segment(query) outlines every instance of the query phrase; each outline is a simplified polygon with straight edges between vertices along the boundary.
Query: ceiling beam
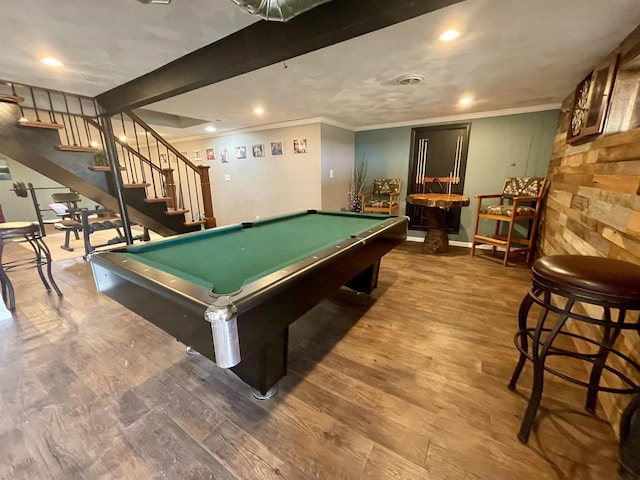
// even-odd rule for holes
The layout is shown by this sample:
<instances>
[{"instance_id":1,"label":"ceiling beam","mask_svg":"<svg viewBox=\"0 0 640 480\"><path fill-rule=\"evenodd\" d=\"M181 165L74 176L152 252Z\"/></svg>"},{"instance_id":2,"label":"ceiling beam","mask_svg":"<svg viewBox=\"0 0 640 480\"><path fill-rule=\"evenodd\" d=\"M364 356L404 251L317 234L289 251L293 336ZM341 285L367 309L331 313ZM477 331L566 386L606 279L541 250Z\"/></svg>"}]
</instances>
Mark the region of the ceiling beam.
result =
<instances>
[{"instance_id":1,"label":"ceiling beam","mask_svg":"<svg viewBox=\"0 0 640 480\"><path fill-rule=\"evenodd\" d=\"M175 60L153 71L98 95L97 100L106 113L113 114L140 107L252 71L344 41L463 1L462 0L334 0L304 13L286 23L259 21L222 39Z\"/></svg>"}]
</instances>

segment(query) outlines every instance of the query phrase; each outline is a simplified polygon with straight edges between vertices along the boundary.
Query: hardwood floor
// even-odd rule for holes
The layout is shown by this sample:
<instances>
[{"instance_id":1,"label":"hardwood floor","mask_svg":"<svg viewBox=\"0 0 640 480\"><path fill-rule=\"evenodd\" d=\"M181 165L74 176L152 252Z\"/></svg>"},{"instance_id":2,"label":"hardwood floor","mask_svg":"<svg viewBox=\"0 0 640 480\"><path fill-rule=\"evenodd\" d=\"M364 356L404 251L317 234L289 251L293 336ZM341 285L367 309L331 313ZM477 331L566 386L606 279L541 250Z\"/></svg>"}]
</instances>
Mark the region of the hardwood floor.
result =
<instances>
[{"instance_id":1,"label":"hardwood floor","mask_svg":"<svg viewBox=\"0 0 640 480\"><path fill-rule=\"evenodd\" d=\"M368 298L342 288L297 321L291 328L289 374L280 382L277 396L267 401L254 400L240 379L203 358L185 355L183 346L148 322L96 292L89 266L80 258L54 262L54 274L65 296L46 295L34 270L12 272L18 310L13 319L0 321L0 479L251 479L475 479L618 479L617 442L607 422L582 411L586 391L548 376L536 427L527 446L516 439L530 386L532 369L527 365L516 394L505 388L518 356L513 343L518 305L529 287L529 270L470 255L468 249L453 248L447 255L422 255L419 243L406 243L383 258L378 289ZM20 247L9 247L5 255L15 254Z\"/></svg>"}]
</instances>

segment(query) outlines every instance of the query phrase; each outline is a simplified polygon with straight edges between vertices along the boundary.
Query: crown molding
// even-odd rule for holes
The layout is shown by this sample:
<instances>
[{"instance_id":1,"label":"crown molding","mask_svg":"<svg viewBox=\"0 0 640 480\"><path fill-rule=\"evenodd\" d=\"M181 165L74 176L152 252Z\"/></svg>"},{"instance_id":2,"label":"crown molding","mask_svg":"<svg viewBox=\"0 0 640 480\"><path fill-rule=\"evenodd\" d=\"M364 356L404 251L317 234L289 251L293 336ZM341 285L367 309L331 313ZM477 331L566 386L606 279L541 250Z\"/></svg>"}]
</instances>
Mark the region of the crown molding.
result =
<instances>
[{"instance_id":1,"label":"crown molding","mask_svg":"<svg viewBox=\"0 0 640 480\"><path fill-rule=\"evenodd\" d=\"M168 140L173 143L178 143L190 141L217 138L228 136L271 130L301 126L312 124L320 124L322 123L351 131L355 131L355 127L343 123L327 117L313 117L309 118L295 120L262 125L225 131L212 134L206 134L184 137L169 138Z\"/></svg>"},{"instance_id":2,"label":"crown molding","mask_svg":"<svg viewBox=\"0 0 640 480\"><path fill-rule=\"evenodd\" d=\"M384 124L370 125L355 128L354 132L391 128L413 126L430 125L450 122L454 122L494 117L521 114L560 109L562 103L553 103L534 106L520 107L491 111L487 111L471 113L466 113L454 115L428 118L388 123Z\"/></svg>"},{"instance_id":3,"label":"crown molding","mask_svg":"<svg viewBox=\"0 0 640 480\"><path fill-rule=\"evenodd\" d=\"M174 143L217 138L227 136L284 128L288 128L312 124L324 124L351 131L356 132L399 127L429 125L477 119L553 110L560 109L561 103L553 103L534 106L522 107L498 110L437 117L411 120L406 121L356 127L336 120L329 117L313 117L250 127L230 130L213 134L203 134L194 136L171 138L167 139Z\"/></svg>"}]
</instances>

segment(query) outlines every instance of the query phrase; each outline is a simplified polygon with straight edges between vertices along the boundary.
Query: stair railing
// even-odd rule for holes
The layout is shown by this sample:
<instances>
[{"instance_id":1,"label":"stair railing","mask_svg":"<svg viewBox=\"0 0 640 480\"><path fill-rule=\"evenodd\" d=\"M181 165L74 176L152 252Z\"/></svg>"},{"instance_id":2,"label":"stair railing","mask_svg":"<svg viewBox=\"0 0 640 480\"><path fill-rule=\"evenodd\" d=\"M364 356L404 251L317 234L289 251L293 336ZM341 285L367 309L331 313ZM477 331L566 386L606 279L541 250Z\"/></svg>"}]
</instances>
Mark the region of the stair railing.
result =
<instances>
[{"instance_id":1,"label":"stair railing","mask_svg":"<svg viewBox=\"0 0 640 480\"><path fill-rule=\"evenodd\" d=\"M131 111L111 117L111 124L114 131L118 166L121 170L124 186L144 186L148 200L167 201L168 213L184 214L188 224L204 224L206 229L216 226L213 210L208 166L194 164L141 119ZM60 144L56 147L61 150L94 152L94 159L105 158L105 137L97 116L101 110L93 98L0 80L0 97L12 98L19 107L21 116L19 122L26 126L59 130Z\"/></svg>"},{"instance_id":2,"label":"stair railing","mask_svg":"<svg viewBox=\"0 0 640 480\"><path fill-rule=\"evenodd\" d=\"M158 168L162 175L162 183L165 187L162 191L170 210L176 213L186 211L185 214L191 223L202 223L208 228L215 227L208 166L194 164L138 116L130 111L112 117L113 128L117 135L120 153L128 161L133 152L148 159L156 167L151 171L145 168L134 169L136 180L142 184L150 184L145 188L153 190L148 193L150 198L159 198L158 189L153 186L158 183L156 177Z\"/></svg>"},{"instance_id":3,"label":"stair railing","mask_svg":"<svg viewBox=\"0 0 640 480\"><path fill-rule=\"evenodd\" d=\"M103 146L103 138L100 131L83 120L87 117L97 118L98 107L93 98L69 93L0 80L0 95L6 95L14 98L20 110L20 123L26 126L42 128L55 129L59 130L60 144L56 147L61 150L97 152Z\"/></svg>"}]
</instances>

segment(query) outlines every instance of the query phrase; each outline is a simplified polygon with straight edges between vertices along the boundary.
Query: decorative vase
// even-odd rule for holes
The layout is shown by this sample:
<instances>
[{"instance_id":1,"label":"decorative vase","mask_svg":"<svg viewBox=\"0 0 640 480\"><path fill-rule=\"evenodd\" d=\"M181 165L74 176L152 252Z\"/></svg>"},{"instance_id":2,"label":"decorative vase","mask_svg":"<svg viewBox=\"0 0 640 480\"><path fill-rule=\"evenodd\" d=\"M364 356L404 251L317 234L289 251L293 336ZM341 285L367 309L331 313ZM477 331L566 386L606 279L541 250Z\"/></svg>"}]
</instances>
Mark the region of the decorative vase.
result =
<instances>
[{"instance_id":1,"label":"decorative vase","mask_svg":"<svg viewBox=\"0 0 640 480\"><path fill-rule=\"evenodd\" d=\"M360 213L362 209L362 200L360 196L360 195L353 193L349 193L348 195L348 199L349 211L353 212Z\"/></svg>"}]
</instances>

